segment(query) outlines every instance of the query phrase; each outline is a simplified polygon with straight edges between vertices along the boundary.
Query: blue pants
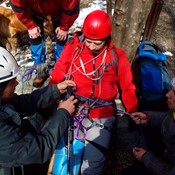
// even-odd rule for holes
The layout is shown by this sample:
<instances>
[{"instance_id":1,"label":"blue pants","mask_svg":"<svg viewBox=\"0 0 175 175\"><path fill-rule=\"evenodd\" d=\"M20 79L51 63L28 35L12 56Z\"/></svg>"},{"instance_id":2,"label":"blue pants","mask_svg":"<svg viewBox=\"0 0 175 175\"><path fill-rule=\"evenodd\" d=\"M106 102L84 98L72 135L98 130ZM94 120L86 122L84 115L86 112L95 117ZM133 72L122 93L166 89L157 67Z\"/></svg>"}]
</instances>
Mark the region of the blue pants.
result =
<instances>
[{"instance_id":1,"label":"blue pants","mask_svg":"<svg viewBox=\"0 0 175 175\"><path fill-rule=\"evenodd\" d=\"M35 64L41 64L45 62L46 56L46 47L44 39L44 29L43 27L44 19L36 17L34 14L32 17L36 24L40 27L41 31L41 36L35 39L33 39L29 38L30 43L30 47L33 59ZM54 39L56 42L54 49L54 55L56 60L58 60L60 56L64 46L67 40L63 41L61 41L57 39L55 33L54 35ZM54 30L59 26L60 26L60 20L58 19L56 19L52 21Z\"/></svg>"}]
</instances>

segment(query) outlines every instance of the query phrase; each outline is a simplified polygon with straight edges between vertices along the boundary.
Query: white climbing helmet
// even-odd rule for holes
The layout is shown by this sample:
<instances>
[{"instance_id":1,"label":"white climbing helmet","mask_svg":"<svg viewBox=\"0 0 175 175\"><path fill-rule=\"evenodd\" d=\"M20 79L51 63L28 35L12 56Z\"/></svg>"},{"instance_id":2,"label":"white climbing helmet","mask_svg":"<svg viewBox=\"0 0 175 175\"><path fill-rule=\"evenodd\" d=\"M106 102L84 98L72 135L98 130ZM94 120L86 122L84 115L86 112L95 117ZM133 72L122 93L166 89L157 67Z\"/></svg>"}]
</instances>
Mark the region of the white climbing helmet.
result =
<instances>
[{"instance_id":1,"label":"white climbing helmet","mask_svg":"<svg viewBox=\"0 0 175 175\"><path fill-rule=\"evenodd\" d=\"M0 47L0 83L5 82L12 79L16 77L19 72L19 70L20 70L18 65L15 59L12 55L12 54L7 51L7 50L2 47Z\"/></svg>"}]
</instances>

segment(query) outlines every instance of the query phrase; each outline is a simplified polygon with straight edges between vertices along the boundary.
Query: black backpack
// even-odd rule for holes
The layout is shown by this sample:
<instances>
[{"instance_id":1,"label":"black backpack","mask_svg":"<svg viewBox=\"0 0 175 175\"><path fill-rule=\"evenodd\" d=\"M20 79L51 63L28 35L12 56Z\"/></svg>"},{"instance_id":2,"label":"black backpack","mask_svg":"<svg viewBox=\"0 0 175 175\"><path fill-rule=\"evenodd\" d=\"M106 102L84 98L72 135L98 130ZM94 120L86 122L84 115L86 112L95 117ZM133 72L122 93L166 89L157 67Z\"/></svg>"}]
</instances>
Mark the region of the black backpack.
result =
<instances>
[{"instance_id":1,"label":"black backpack","mask_svg":"<svg viewBox=\"0 0 175 175\"><path fill-rule=\"evenodd\" d=\"M132 63L132 67L133 79L137 89L136 91L139 101L139 110L147 110L164 111L168 110L167 102L166 93L171 90L171 79L166 65L167 55L163 54L160 48L152 42L150 41L144 41L142 42L141 42L137 50L136 56L134 59Z\"/></svg>"}]
</instances>

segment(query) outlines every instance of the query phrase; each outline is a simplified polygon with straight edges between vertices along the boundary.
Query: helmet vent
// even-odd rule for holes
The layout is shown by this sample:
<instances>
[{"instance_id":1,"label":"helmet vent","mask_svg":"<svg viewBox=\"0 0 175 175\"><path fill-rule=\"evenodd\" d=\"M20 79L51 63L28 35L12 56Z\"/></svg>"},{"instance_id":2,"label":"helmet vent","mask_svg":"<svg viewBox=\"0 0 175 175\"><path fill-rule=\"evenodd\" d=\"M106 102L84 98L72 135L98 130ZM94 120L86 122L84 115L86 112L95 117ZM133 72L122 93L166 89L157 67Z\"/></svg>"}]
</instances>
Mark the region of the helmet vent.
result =
<instances>
[{"instance_id":1,"label":"helmet vent","mask_svg":"<svg viewBox=\"0 0 175 175\"><path fill-rule=\"evenodd\" d=\"M5 56L3 55L4 60L7 62L8 62Z\"/></svg>"}]
</instances>

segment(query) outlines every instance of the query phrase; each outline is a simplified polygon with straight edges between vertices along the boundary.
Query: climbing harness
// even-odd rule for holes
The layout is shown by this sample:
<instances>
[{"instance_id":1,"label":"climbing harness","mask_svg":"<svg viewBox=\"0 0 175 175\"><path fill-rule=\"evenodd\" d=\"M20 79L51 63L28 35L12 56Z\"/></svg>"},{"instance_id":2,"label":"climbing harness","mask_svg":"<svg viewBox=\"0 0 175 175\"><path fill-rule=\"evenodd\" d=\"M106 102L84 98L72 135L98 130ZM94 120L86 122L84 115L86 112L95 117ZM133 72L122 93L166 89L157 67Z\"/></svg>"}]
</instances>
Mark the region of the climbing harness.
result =
<instances>
[{"instance_id":1,"label":"climbing harness","mask_svg":"<svg viewBox=\"0 0 175 175\"><path fill-rule=\"evenodd\" d=\"M85 97L76 93L72 93L72 95L73 95L78 99L79 103L78 110L74 116L73 117L74 123L75 121L76 126L71 127L77 131L75 131L76 135L76 139L83 141L85 140L86 134L88 130L95 126L100 127L98 128L103 129L110 130L111 128L106 127L104 124L100 123L97 122L92 119L89 114L91 108L92 109L100 107L108 107L112 108L119 114L125 114L128 116L132 115L131 114L127 112L121 110L114 107L114 103L113 101L99 100ZM85 118L89 120L91 123L91 125L87 127L85 127L82 123L82 122ZM81 131L83 132L83 136L81 139L79 136L79 131Z\"/></svg>"},{"instance_id":2,"label":"climbing harness","mask_svg":"<svg viewBox=\"0 0 175 175\"><path fill-rule=\"evenodd\" d=\"M30 80L34 71L36 71L36 64L34 64L34 65L26 69L23 75L22 76L22 82L26 82Z\"/></svg>"}]
</instances>

